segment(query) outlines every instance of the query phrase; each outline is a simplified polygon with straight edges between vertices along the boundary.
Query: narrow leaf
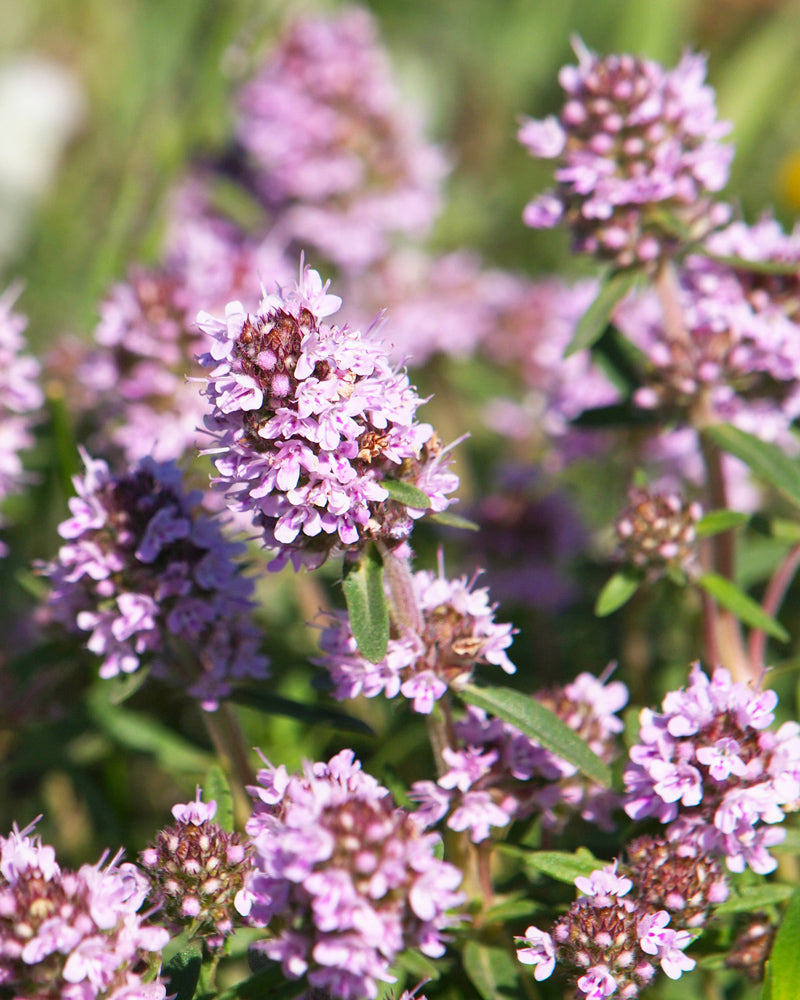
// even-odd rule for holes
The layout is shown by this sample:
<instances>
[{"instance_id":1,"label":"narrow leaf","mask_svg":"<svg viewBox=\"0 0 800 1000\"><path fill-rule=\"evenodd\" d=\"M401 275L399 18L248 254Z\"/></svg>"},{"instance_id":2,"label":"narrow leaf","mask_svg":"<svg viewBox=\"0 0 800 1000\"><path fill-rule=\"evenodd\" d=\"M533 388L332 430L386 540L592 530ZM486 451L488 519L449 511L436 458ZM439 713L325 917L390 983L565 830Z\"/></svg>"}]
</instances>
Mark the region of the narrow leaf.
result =
<instances>
[{"instance_id":1,"label":"narrow leaf","mask_svg":"<svg viewBox=\"0 0 800 1000\"><path fill-rule=\"evenodd\" d=\"M783 902L789 898L794 891L795 887L784 883L765 883L756 885L745 886L740 890L731 894L727 899L715 908L714 913L720 914L757 911Z\"/></svg>"},{"instance_id":2,"label":"narrow leaf","mask_svg":"<svg viewBox=\"0 0 800 1000\"><path fill-rule=\"evenodd\" d=\"M423 490L407 482L391 479L383 479L380 483L387 491L391 500L416 509L428 509L430 505L430 498Z\"/></svg>"},{"instance_id":3,"label":"narrow leaf","mask_svg":"<svg viewBox=\"0 0 800 1000\"><path fill-rule=\"evenodd\" d=\"M602 785L610 786L611 776L608 766L594 754L584 740L552 712L534 698L512 689L503 687L477 688L468 684L461 693L461 697L467 702L502 719L558 756L572 764L590 778Z\"/></svg>"},{"instance_id":4,"label":"narrow leaf","mask_svg":"<svg viewBox=\"0 0 800 1000\"><path fill-rule=\"evenodd\" d=\"M235 688L228 697L229 701L270 714L281 715L304 722L346 731L370 735L374 732L367 723L342 711L328 707L302 703L273 693L251 688Z\"/></svg>"},{"instance_id":5,"label":"narrow leaf","mask_svg":"<svg viewBox=\"0 0 800 1000\"><path fill-rule=\"evenodd\" d=\"M217 806L214 821L227 832L234 832L234 814L233 797L230 784L222 769L218 764L213 764L207 772L203 786L203 797L206 802L215 801Z\"/></svg>"},{"instance_id":6,"label":"narrow leaf","mask_svg":"<svg viewBox=\"0 0 800 1000\"><path fill-rule=\"evenodd\" d=\"M465 946L463 953L463 961L464 969L483 1000L495 1000L499 997L510 996L515 997L519 995L519 984L520 966L506 949L474 940L470 940Z\"/></svg>"},{"instance_id":7,"label":"narrow leaf","mask_svg":"<svg viewBox=\"0 0 800 1000\"><path fill-rule=\"evenodd\" d=\"M466 518L448 511L442 511L429 515L429 520L442 525L474 531L480 530L480 526L476 523Z\"/></svg>"},{"instance_id":8,"label":"narrow leaf","mask_svg":"<svg viewBox=\"0 0 800 1000\"><path fill-rule=\"evenodd\" d=\"M730 425L718 425L706 429L703 433L722 449L734 455L750 467L753 472L780 492L793 503L800 506L800 462L786 455L781 448Z\"/></svg>"},{"instance_id":9,"label":"narrow leaf","mask_svg":"<svg viewBox=\"0 0 800 1000\"><path fill-rule=\"evenodd\" d=\"M596 601L594 612L597 617L604 617L612 613L629 601L643 582L641 574L630 568L616 573L609 579L603 587Z\"/></svg>"},{"instance_id":10,"label":"narrow leaf","mask_svg":"<svg viewBox=\"0 0 800 1000\"><path fill-rule=\"evenodd\" d=\"M308 988L307 983L304 979L294 980L288 980L282 970L280 963L269 963L269 965L219 995L215 1000L287 1000L306 993Z\"/></svg>"},{"instance_id":11,"label":"narrow leaf","mask_svg":"<svg viewBox=\"0 0 800 1000\"><path fill-rule=\"evenodd\" d=\"M389 634L389 613L383 583L383 566L381 558L373 544L356 563L346 564L343 579L343 588L349 614L351 629L361 654L372 663L379 663L387 653Z\"/></svg>"},{"instance_id":12,"label":"narrow leaf","mask_svg":"<svg viewBox=\"0 0 800 1000\"><path fill-rule=\"evenodd\" d=\"M764 612L760 605L751 598L734 583L721 575L714 573L706 573L697 578L697 583L721 605L731 611L745 624L784 642L788 641L790 637L785 628L773 618Z\"/></svg>"},{"instance_id":13,"label":"narrow leaf","mask_svg":"<svg viewBox=\"0 0 800 1000\"><path fill-rule=\"evenodd\" d=\"M589 348L599 340L608 325L613 310L624 297L633 289L638 277L637 272L633 270L619 271L603 283L597 296L578 322L573 338L566 350L565 358L581 350Z\"/></svg>"},{"instance_id":14,"label":"narrow leaf","mask_svg":"<svg viewBox=\"0 0 800 1000\"><path fill-rule=\"evenodd\" d=\"M556 851L537 851L527 853L524 861L526 868L542 873L558 881L573 885L576 877L589 875L594 871L602 868L605 863L595 858L587 851L580 851L575 854Z\"/></svg>"},{"instance_id":15,"label":"narrow leaf","mask_svg":"<svg viewBox=\"0 0 800 1000\"><path fill-rule=\"evenodd\" d=\"M764 995L770 1000L796 1000L800 975L800 888L797 888L790 899L772 948L770 963L771 969L771 980L769 993Z\"/></svg>"},{"instance_id":16,"label":"narrow leaf","mask_svg":"<svg viewBox=\"0 0 800 1000\"><path fill-rule=\"evenodd\" d=\"M696 537L706 537L724 532L741 526L750 520L751 515L747 513L724 509L719 509L704 514L695 527Z\"/></svg>"}]
</instances>

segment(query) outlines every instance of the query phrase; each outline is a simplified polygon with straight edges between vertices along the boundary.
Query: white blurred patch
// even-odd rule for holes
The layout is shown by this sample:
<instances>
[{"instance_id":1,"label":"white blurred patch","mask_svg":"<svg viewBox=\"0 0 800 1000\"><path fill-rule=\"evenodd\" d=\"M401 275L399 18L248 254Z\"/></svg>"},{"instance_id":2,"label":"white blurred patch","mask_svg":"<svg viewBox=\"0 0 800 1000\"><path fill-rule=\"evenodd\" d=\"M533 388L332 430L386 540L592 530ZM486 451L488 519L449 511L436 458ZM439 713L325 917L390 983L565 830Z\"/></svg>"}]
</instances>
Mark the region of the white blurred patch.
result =
<instances>
[{"instance_id":1,"label":"white blurred patch","mask_svg":"<svg viewBox=\"0 0 800 1000\"><path fill-rule=\"evenodd\" d=\"M36 56L21 56L0 65L0 215L0 258L7 257L23 237L36 203L53 183L63 150L86 117L86 99L76 79L62 67Z\"/></svg>"}]
</instances>

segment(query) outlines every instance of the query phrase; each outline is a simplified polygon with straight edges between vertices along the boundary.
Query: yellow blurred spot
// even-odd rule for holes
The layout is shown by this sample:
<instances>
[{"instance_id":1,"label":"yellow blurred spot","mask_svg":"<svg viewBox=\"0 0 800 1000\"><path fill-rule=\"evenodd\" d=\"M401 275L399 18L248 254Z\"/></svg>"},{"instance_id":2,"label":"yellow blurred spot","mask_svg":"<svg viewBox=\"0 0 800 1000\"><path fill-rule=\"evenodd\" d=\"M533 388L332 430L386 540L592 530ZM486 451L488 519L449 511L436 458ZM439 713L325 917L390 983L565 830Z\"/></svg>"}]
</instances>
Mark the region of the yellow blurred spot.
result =
<instances>
[{"instance_id":1,"label":"yellow blurred spot","mask_svg":"<svg viewBox=\"0 0 800 1000\"><path fill-rule=\"evenodd\" d=\"M800 149L789 153L779 165L777 175L777 187L779 196L786 206L795 209L800 209Z\"/></svg>"}]
</instances>

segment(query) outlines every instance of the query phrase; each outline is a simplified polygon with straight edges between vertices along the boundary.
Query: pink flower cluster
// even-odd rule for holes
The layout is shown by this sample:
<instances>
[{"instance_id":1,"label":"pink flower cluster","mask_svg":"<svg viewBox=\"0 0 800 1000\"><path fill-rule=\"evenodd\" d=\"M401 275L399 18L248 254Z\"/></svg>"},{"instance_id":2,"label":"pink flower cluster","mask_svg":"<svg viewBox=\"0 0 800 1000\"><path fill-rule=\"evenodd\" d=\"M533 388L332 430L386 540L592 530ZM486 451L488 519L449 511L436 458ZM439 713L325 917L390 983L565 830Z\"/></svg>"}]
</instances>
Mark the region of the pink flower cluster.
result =
<instances>
[{"instance_id":1,"label":"pink flower cluster","mask_svg":"<svg viewBox=\"0 0 800 1000\"><path fill-rule=\"evenodd\" d=\"M726 185L733 148L718 143L730 126L717 121L713 91L704 84L705 59L687 52L674 70L666 71L658 63L623 54L600 58L575 41L578 66L563 67L558 78L567 98L558 117L524 121L518 137L533 156L557 160L555 189L537 197L525 208L524 221L531 227L548 228L565 221L572 233L574 250L614 262L619 267L655 263L690 238L697 238L729 219L729 207L711 202L708 196ZM678 225L684 231L679 238L670 230Z\"/></svg>"},{"instance_id":2,"label":"pink flower cluster","mask_svg":"<svg viewBox=\"0 0 800 1000\"><path fill-rule=\"evenodd\" d=\"M460 578L452 580L423 570L413 574L412 582L417 624L395 629L384 658L379 663L372 663L360 654L346 613L336 614L319 639L324 655L313 662L330 671L335 697L342 700L359 696L375 697L382 694L391 699L400 694L412 701L413 711L428 714L449 688L458 689L471 680L476 664L497 665L509 675L517 670L504 651L511 645L514 630L511 625L494 621L495 606L490 604L487 589L474 587L475 579Z\"/></svg>"},{"instance_id":3,"label":"pink flower cluster","mask_svg":"<svg viewBox=\"0 0 800 1000\"><path fill-rule=\"evenodd\" d=\"M760 875L770 872L778 865L767 849L785 839L785 830L776 827L784 818L784 808L800 798L800 724L786 721L777 731L768 730L778 698L773 690L756 691L743 684L733 682L728 671L718 667L710 679L696 663L691 670L689 687L666 695L660 713L647 709L642 710L639 742L630 749L630 761L623 775L626 787L625 810L633 820L652 816L667 824L667 838L698 846L700 852L724 857L730 871L741 872L747 865Z\"/></svg>"},{"instance_id":4,"label":"pink flower cluster","mask_svg":"<svg viewBox=\"0 0 800 1000\"><path fill-rule=\"evenodd\" d=\"M345 270L361 269L388 254L397 236L423 236L439 211L440 183L447 169L441 152L423 141L419 128L396 92L384 51L378 45L373 19L365 9L349 8L332 17L306 17L291 24L261 70L239 93L238 139L248 155L254 187L274 216L273 232L283 245L319 251L334 265Z\"/></svg>"},{"instance_id":5,"label":"pink flower cluster","mask_svg":"<svg viewBox=\"0 0 800 1000\"><path fill-rule=\"evenodd\" d=\"M250 923L269 927L272 935L254 947L281 964L290 980L305 976L310 986L340 1000L373 1000L378 994L377 982L393 982L389 968L402 950L416 947L430 958L444 954L443 929L456 919L448 912L462 903L460 870L434 857L439 837L421 832L412 814L396 807L389 792L363 770L351 751L344 750L326 763L306 764L301 775L289 775L284 767L267 766L258 773L258 785L250 789L256 804L246 828L254 843L256 872L249 881Z\"/></svg>"},{"instance_id":6,"label":"pink flower cluster","mask_svg":"<svg viewBox=\"0 0 800 1000\"><path fill-rule=\"evenodd\" d=\"M466 716L453 725L459 746L446 748L441 752L449 769L436 781L417 781L412 788L412 797L422 805L418 813L428 826L447 816L446 826L457 831L468 830L472 841L478 843L491 836L491 827L502 827L538 812L546 827L559 828L570 814L578 813L586 820L606 830L615 828L610 813L620 805L620 797L579 774L576 768L508 724L469 705ZM606 684L585 672L563 688L543 692L535 696L585 739L593 751L609 764L617 756L616 739L624 725L616 714L627 702L629 692L621 682Z\"/></svg>"},{"instance_id":7,"label":"pink flower cluster","mask_svg":"<svg viewBox=\"0 0 800 1000\"><path fill-rule=\"evenodd\" d=\"M397 479L422 490L432 511L444 511L459 479L447 470L446 453L430 425L416 422L416 410L422 402L405 374L391 367L385 346L372 336L324 320L339 308L340 298L329 294L316 271L304 269L295 285L264 296L257 312L251 315L237 302L229 303L224 322L202 312L197 323L212 339L211 349L200 360L210 371L205 392L212 409L205 422L216 443L209 450L217 470L216 484L226 490L231 509L250 513L262 530L265 544L278 550L270 568L279 569L290 559L297 569L301 564L317 566L336 550L355 550L376 538L392 548L405 545L414 521L426 511L392 501L383 480Z\"/></svg>"},{"instance_id":8,"label":"pink flower cluster","mask_svg":"<svg viewBox=\"0 0 800 1000\"><path fill-rule=\"evenodd\" d=\"M576 879L575 883L581 894L566 915L557 920L551 935L534 926L528 927L517 951L518 960L534 967L534 978L539 982L551 976L557 963L568 966L580 1000L601 1000L613 996L628 1000L636 997L656 976L656 962L670 979L677 979L697 963L683 952L691 941L690 932L669 928L670 914L665 910L651 910L640 899L627 896L633 887L631 879L617 874L617 863Z\"/></svg>"},{"instance_id":9,"label":"pink flower cluster","mask_svg":"<svg viewBox=\"0 0 800 1000\"><path fill-rule=\"evenodd\" d=\"M203 938L207 947L212 950L221 948L234 929L238 913L248 911L248 899L245 889L245 881L251 867L250 850L240 834L226 831L214 820L217 805L214 799L207 803L201 802L199 788L196 801L175 805L172 810L176 824L159 832L155 840L141 855L141 863L149 872L152 882L151 896L166 920L173 924L178 932L184 927L190 927L193 936Z\"/></svg>"},{"instance_id":10,"label":"pink flower cluster","mask_svg":"<svg viewBox=\"0 0 800 1000\"><path fill-rule=\"evenodd\" d=\"M28 319L12 310L20 289L11 286L0 298L0 419L3 423L0 438L0 501L10 494L20 492L25 482L25 474L19 453L33 445L32 426L36 413L43 405L44 397L38 382L40 367L37 361L24 353L25 345L24 332ZM0 541L0 556L6 554L6 546Z\"/></svg>"},{"instance_id":11,"label":"pink flower cluster","mask_svg":"<svg viewBox=\"0 0 800 1000\"><path fill-rule=\"evenodd\" d=\"M86 474L74 478L78 496L69 500L72 517L61 524L59 532L66 541L54 561L41 569L51 580L50 606L54 617L72 631L90 633L86 646L103 660L99 675L105 678L137 670L143 663L152 664L154 675L178 684L211 711L229 694L234 681L267 677L267 659L259 652L260 636L251 618L252 581L243 575L235 558L243 547L225 540L217 520L196 512L199 494L183 492L180 472L173 463L160 464L146 457L123 476L113 476L105 462L85 456Z\"/></svg>"},{"instance_id":12,"label":"pink flower cluster","mask_svg":"<svg viewBox=\"0 0 800 1000\"><path fill-rule=\"evenodd\" d=\"M20 832L15 828L9 837L0 837L0 982L3 993L27 1000L165 1000L166 987L151 974L160 953L170 939L165 928L148 925L140 911L149 890L149 880L130 864L120 864L117 857L103 867L105 856L95 865L85 865L74 872L60 869L53 848L31 835L33 824Z\"/></svg>"}]
</instances>

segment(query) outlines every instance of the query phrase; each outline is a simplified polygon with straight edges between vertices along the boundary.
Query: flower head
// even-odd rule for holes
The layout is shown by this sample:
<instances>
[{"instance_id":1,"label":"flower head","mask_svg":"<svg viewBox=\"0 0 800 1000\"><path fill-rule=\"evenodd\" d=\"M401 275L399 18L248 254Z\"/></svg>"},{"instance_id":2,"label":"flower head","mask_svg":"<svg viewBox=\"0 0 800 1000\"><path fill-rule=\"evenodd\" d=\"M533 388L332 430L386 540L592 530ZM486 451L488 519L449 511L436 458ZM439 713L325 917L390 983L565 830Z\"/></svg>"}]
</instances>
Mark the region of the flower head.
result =
<instances>
[{"instance_id":1,"label":"flower head","mask_svg":"<svg viewBox=\"0 0 800 1000\"><path fill-rule=\"evenodd\" d=\"M146 996L151 1000L164 1000L166 989L158 979L142 982L143 965L152 964L170 939L166 929L147 924L139 911L147 896L148 880L132 864L120 864L116 858L103 867L105 856L95 865L85 865L74 872L63 870L55 860L55 851L31 834L32 826L0 838L0 982L16 996L32 1000L55 1000L62 997L78 997L82 1000L114 1000Z\"/></svg>"},{"instance_id":2,"label":"flower head","mask_svg":"<svg viewBox=\"0 0 800 1000\"><path fill-rule=\"evenodd\" d=\"M414 520L428 508L443 511L458 480L446 467L446 455L431 427L414 419L421 401L405 375L390 366L386 349L376 338L325 321L339 307L340 299L329 293L316 271L304 269L298 284L264 296L257 314L247 314L239 303L228 304L224 323L202 313L197 322L212 338L211 348L200 360L210 371L205 392L213 410L205 422L216 440L210 453L217 469L216 484L226 490L231 508L251 513L262 530L265 545L279 549L272 568L279 568L290 558L294 564L320 565L334 550L354 552L371 540L380 539L392 548L406 544ZM425 495L425 507L413 508L391 500L385 479L396 479L415 486Z\"/></svg>"},{"instance_id":3,"label":"flower head","mask_svg":"<svg viewBox=\"0 0 800 1000\"><path fill-rule=\"evenodd\" d=\"M144 458L125 475L113 476L105 462L85 456L86 474L74 478L78 496L70 500L71 517L58 528L65 541L55 561L42 568L53 584L49 603L54 617L72 631L88 632L87 648L103 659L99 674L106 678L135 671L144 662L152 664L155 674L185 688L211 710L230 693L233 681L267 676L267 660L259 651L259 636L250 616L252 582L242 575L234 558L241 547L226 540L217 521L197 513L198 494L184 494L177 466Z\"/></svg>"},{"instance_id":4,"label":"flower head","mask_svg":"<svg viewBox=\"0 0 800 1000\"><path fill-rule=\"evenodd\" d=\"M281 965L291 980L306 975L309 984L343 1000L376 997L378 982L392 982L389 967L402 949L417 948L433 958L444 953L443 930L454 919L448 912L464 900L458 889L462 873L434 856L435 836L422 833L410 814L395 806L389 792L363 771L351 751L343 751L326 763L306 764L301 775L288 776L284 769L267 765L258 775L259 784L250 789L256 805L246 828L254 844L256 870L248 885L252 906L249 919L255 926L269 926L273 935L255 946Z\"/></svg>"},{"instance_id":5,"label":"flower head","mask_svg":"<svg viewBox=\"0 0 800 1000\"><path fill-rule=\"evenodd\" d=\"M613 261L618 267L653 264L678 245L664 219L670 216L695 237L727 220L729 211L708 198L726 185L732 148L718 142L730 126L717 121L713 93L704 83L705 59L687 52L674 70L666 70L657 63L629 55L595 56L578 41L575 45L579 65L562 68L559 79L566 96L559 117L524 121L518 137L533 156L556 160L556 188L536 198L525 208L524 219L531 227L548 228L565 221L572 233L575 250Z\"/></svg>"}]
</instances>

